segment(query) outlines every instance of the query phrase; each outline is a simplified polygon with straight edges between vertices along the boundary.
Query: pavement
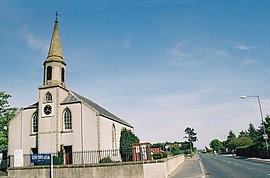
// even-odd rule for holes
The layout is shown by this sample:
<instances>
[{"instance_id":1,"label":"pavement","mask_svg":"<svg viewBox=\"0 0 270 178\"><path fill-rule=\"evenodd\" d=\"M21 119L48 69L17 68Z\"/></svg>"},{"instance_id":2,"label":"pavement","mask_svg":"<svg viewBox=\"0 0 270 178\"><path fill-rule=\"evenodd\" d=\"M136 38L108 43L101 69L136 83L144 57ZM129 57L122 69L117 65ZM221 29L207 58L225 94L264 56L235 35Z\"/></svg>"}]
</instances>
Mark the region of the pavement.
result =
<instances>
[{"instance_id":1,"label":"pavement","mask_svg":"<svg viewBox=\"0 0 270 178\"><path fill-rule=\"evenodd\" d=\"M200 159L198 155L194 155L193 157L185 157L185 161L179 166L176 169L176 170L171 173L168 177L169 178L200 178L204 176L205 174L202 165L200 161Z\"/></svg>"},{"instance_id":2,"label":"pavement","mask_svg":"<svg viewBox=\"0 0 270 178\"><path fill-rule=\"evenodd\" d=\"M253 157L255 158L245 158L244 156L244 159L246 159L250 161L257 162L261 163L270 164L270 159L265 159L257 158ZM243 158L242 156L241 158Z\"/></svg>"}]
</instances>

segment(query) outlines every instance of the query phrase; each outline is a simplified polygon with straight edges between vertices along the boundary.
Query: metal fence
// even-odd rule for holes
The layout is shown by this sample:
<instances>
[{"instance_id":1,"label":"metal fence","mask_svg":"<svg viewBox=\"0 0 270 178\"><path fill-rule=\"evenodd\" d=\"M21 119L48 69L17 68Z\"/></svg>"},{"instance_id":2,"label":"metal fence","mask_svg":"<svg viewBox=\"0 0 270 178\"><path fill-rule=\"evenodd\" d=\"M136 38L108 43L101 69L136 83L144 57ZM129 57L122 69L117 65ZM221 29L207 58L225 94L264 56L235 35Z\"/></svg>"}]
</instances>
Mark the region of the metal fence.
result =
<instances>
[{"instance_id":1,"label":"metal fence","mask_svg":"<svg viewBox=\"0 0 270 178\"><path fill-rule=\"evenodd\" d=\"M94 164L101 163L116 162L120 162L121 158L119 150L94 150L92 151L73 152L67 153L53 153L53 159L54 165L69 164ZM31 156L32 155L28 154L27 155L23 155L23 166L37 165L38 164L31 163ZM9 158L9 165L10 167L14 167L14 155L10 155Z\"/></svg>"}]
</instances>

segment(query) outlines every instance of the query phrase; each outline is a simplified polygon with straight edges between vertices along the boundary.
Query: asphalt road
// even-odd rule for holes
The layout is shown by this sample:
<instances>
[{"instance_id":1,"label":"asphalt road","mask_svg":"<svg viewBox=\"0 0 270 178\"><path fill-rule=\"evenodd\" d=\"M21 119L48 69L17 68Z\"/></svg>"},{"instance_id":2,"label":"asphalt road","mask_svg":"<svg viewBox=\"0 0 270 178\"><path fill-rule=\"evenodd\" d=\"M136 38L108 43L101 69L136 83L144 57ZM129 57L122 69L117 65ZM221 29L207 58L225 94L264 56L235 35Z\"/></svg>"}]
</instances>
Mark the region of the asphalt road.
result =
<instances>
[{"instance_id":1,"label":"asphalt road","mask_svg":"<svg viewBox=\"0 0 270 178\"><path fill-rule=\"evenodd\" d=\"M219 155L215 156L211 154L202 154L192 158L187 158L184 163L181 164L168 178L270 178L270 164L260 163L255 162L242 158L229 156L225 156Z\"/></svg>"},{"instance_id":2,"label":"asphalt road","mask_svg":"<svg viewBox=\"0 0 270 178\"><path fill-rule=\"evenodd\" d=\"M253 162L243 158L235 157L231 157L218 155L216 156L208 154L204 154L200 155L201 162L203 166L203 172L204 172L206 176L204 177L227 178L270 178L270 166L269 164L259 163Z\"/></svg>"}]
</instances>

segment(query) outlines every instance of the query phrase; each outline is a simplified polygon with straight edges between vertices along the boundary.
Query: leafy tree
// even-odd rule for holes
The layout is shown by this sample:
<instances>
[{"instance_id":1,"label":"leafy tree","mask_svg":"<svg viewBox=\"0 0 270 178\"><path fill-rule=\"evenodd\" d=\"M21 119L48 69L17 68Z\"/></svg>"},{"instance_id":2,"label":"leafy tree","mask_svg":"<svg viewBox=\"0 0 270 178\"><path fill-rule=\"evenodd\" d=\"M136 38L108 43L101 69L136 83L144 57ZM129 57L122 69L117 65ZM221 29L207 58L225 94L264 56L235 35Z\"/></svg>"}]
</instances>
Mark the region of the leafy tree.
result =
<instances>
[{"instance_id":1,"label":"leafy tree","mask_svg":"<svg viewBox=\"0 0 270 178\"><path fill-rule=\"evenodd\" d=\"M268 114L265 119L265 121L263 121L263 126L262 124L258 131L257 144L258 147L262 149L266 149L266 141L263 136L266 133L268 136L269 138L270 130L270 118ZM269 143L267 139L267 141L269 147Z\"/></svg>"},{"instance_id":2,"label":"leafy tree","mask_svg":"<svg viewBox=\"0 0 270 178\"><path fill-rule=\"evenodd\" d=\"M239 137L235 139L232 139L229 143L229 145L230 147L235 149L236 148L246 148L254 144L253 143L253 142L251 138L249 137Z\"/></svg>"},{"instance_id":3,"label":"leafy tree","mask_svg":"<svg viewBox=\"0 0 270 178\"><path fill-rule=\"evenodd\" d=\"M171 153L173 156L178 155L182 153L181 148L180 150L179 146L175 145L171 148Z\"/></svg>"},{"instance_id":4,"label":"leafy tree","mask_svg":"<svg viewBox=\"0 0 270 178\"><path fill-rule=\"evenodd\" d=\"M254 143L257 142L258 138L258 132L252 123L251 124L250 122L249 127L247 131L248 137L249 135L250 139L251 137Z\"/></svg>"},{"instance_id":5,"label":"leafy tree","mask_svg":"<svg viewBox=\"0 0 270 178\"><path fill-rule=\"evenodd\" d=\"M185 132L187 136L186 137L190 143L190 148L192 153L193 147L193 142L196 142L198 140L196 135L198 134L193 130L195 129L188 127L185 129Z\"/></svg>"},{"instance_id":6,"label":"leafy tree","mask_svg":"<svg viewBox=\"0 0 270 178\"><path fill-rule=\"evenodd\" d=\"M242 131L239 133L239 137L247 137L248 135L247 131Z\"/></svg>"},{"instance_id":7,"label":"leafy tree","mask_svg":"<svg viewBox=\"0 0 270 178\"><path fill-rule=\"evenodd\" d=\"M232 132L234 131L230 130L228 136L227 137L227 141L228 141L232 140L236 138L236 135Z\"/></svg>"},{"instance_id":8,"label":"leafy tree","mask_svg":"<svg viewBox=\"0 0 270 178\"><path fill-rule=\"evenodd\" d=\"M132 144L135 143L139 143L140 140L139 139L132 131L125 128L121 130L120 141L120 152L122 160L123 161L131 161L132 159Z\"/></svg>"},{"instance_id":9,"label":"leafy tree","mask_svg":"<svg viewBox=\"0 0 270 178\"><path fill-rule=\"evenodd\" d=\"M224 146L230 150L228 151L231 151L237 148L235 146L234 144L230 144L231 141L235 139L236 139L236 135L234 134L232 130L230 130L228 134L227 139L224 143Z\"/></svg>"},{"instance_id":10,"label":"leafy tree","mask_svg":"<svg viewBox=\"0 0 270 178\"><path fill-rule=\"evenodd\" d=\"M10 107L8 103L9 103L8 100L11 96L12 95L7 94L3 91L0 91L0 149L7 148L8 144L8 133L9 121L14 117L17 110L17 108L14 108Z\"/></svg>"},{"instance_id":11,"label":"leafy tree","mask_svg":"<svg viewBox=\"0 0 270 178\"><path fill-rule=\"evenodd\" d=\"M215 139L211 141L209 145L210 147L211 148L216 151L219 152L223 149L223 144L220 140L216 139Z\"/></svg>"},{"instance_id":12,"label":"leafy tree","mask_svg":"<svg viewBox=\"0 0 270 178\"><path fill-rule=\"evenodd\" d=\"M181 143L182 147L181 145L181 150L186 150L190 149L190 142L186 141Z\"/></svg>"},{"instance_id":13,"label":"leafy tree","mask_svg":"<svg viewBox=\"0 0 270 178\"><path fill-rule=\"evenodd\" d=\"M160 148L165 151L165 147L167 143L168 144L170 142L167 142L163 143L157 143L151 144L151 148Z\"/></svg>"}]
</instances>

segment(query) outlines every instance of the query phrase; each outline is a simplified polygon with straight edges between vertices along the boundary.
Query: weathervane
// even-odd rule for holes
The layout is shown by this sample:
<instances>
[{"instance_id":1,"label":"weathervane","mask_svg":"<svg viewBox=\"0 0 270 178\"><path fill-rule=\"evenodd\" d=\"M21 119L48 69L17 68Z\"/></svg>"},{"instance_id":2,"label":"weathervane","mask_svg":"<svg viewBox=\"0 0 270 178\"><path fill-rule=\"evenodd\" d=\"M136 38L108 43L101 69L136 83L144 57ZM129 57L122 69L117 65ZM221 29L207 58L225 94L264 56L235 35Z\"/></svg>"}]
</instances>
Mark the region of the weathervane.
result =
<instances>
[{"instance_id":1,"label":"weathervane","mask_svg":"<svg viewBox=\"0 0 270 178\"><path fill-rule=\"evenodd\" d=\"M58 16L60 16L60 15L56 10L56 13L52 15L55 15L56 17L55 21L58 21Z\"/></svg>"}]
</instances>

